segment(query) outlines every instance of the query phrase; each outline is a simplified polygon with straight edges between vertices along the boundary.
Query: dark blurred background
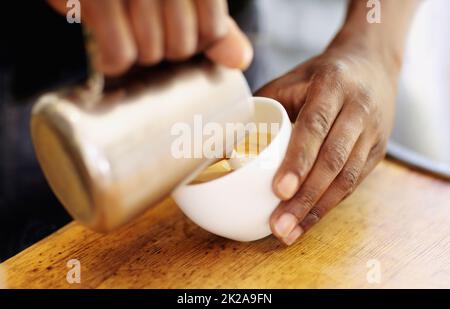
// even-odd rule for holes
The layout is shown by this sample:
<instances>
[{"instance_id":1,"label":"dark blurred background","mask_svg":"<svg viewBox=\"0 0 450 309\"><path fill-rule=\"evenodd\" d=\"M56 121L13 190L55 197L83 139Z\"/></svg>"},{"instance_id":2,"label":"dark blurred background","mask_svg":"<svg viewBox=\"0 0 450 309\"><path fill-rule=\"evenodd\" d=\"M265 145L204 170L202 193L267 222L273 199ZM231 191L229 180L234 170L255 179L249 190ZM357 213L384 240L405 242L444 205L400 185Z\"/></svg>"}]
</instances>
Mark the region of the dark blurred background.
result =
<instances>
[{"instance_id":1,"label":"dark blurred background","mask_svg":"<svg viewBox=\"0 0 450 309\"><path fill-rule=\"evenodd\" d=\"M60 85L78 82L84 78L85 61L81 34L79 25L69 25L65 18L58 16L42 1L5 1L1 9L0 82L0 241L0 260L4 260L22 250L67 223L70 219L50 190L35 160L29 132L29 117L32 103L40 92Z\"/></svg>"}]
</instances>

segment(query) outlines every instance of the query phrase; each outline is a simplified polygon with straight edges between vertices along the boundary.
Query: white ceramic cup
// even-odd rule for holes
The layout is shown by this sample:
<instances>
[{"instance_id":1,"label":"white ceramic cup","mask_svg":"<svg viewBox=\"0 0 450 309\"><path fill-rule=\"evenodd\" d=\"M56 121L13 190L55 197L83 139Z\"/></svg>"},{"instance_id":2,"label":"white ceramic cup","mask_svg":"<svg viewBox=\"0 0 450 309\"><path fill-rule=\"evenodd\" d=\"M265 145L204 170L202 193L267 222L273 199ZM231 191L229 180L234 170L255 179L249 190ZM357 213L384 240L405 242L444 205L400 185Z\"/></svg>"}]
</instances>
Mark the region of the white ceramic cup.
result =
<instances>
[{"instance_id":1,"label":"white ceramic cup","mask_svg":"<svg viewBox=\"0 0 450 309\"><path fill-rule=\"evenodd\" d=\"M267 123L269 129L273 123L278 124L278 132L271 132L272 136L271 143L254 158L233 172L207 182L194 184L183 185L175 190L172 196L183 212L194 222L207 231L227 238L239 241L252 241L263 238L271 234L269 219L271 214L280 202L272 190L272 180L285 155L291 134L292 127L284 107L278 102L270 98L254 97L255 113L254 120L255 124Z\"/></svg>"}]
</instances>

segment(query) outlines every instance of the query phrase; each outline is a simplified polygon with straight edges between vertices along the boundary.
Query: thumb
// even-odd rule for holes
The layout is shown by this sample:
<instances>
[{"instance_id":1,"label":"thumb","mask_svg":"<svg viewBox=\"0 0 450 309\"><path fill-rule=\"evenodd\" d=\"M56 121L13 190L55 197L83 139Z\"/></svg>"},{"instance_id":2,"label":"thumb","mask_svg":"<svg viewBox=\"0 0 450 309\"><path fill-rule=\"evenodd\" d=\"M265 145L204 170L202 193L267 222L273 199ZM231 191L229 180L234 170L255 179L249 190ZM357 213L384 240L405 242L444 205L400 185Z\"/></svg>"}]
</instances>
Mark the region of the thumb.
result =
<instances>
[{"instance_id":1,"label":"thumb","mask_svg":"<svg viewBox=\"0 0 450 309\"><path fill-rule=\"evenodd\" d=\"M230 16L228 20L229 26L229 31L227 35L205 51L205 55L212 61L218 64L225 65L223 66L244 70L248 68L253 58L253 49L250 42L243 32L239 28L233 19Z\"/></svg>"}]
</instances>

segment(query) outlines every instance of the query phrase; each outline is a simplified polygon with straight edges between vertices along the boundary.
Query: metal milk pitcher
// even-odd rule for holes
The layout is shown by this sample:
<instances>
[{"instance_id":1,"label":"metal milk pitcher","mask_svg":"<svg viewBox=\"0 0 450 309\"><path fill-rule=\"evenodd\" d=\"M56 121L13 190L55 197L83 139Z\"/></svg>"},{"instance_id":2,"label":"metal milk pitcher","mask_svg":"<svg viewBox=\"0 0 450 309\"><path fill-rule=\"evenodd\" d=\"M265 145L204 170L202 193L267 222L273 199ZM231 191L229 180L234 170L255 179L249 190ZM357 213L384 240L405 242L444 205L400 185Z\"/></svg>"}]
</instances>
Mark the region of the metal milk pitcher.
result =
<instances>
[{"instance_id":1,"label":"metal milk pitcher","mask_svg":"<svg viewBox=\"0 0 450 309\"><path fill-rule=\"evenodd\" d=\"M31 122L32 138L38 160L49 184L60 201L73 217L94 230L105 232L124 224L167 196L179 185L190 180L215 160L205 157L175 158L170 151L175 137L170 130L176 123L186 123L193 128L195 116L201 116L204 123L213 122L223 125L232 122L247 123L252 116L251 92L245 79L240 71L217 66L204 59L197 59L188 63L176 64L167 64L140 72L108 87L98 86L97 93L88 87L64 89L43 95L33 107ZM224 151L229 151L234 145L225 144ZM234 140L221 136L224 140Z\"/></svg>"}]
</instances>

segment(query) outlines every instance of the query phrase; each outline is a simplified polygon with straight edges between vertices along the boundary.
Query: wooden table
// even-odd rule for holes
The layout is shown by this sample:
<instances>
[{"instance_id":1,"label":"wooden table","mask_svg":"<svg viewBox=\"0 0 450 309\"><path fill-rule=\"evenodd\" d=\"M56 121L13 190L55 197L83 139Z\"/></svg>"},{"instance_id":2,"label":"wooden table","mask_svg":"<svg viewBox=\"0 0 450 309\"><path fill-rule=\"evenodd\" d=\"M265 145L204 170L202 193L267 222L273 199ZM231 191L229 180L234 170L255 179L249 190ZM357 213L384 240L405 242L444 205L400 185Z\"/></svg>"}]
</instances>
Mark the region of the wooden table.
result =
<instances>
[{"instance_id":1,"label":"wooden table","mask_svg":"<svg viewBox=\"0 0 450 309\"><path fill-rule=\"evenodd\" d=\"M72 223L0 265L4 286L12 288L320 288L369 287L378 288L423 287L450 288L450 183L412 170L390 161L383 161L351 197L333 211L292 247L287 248L281 245L272 237L251 243L239 243L211 235L193 224L181 213L170 199L147 212L143 217L112 234L104 235L94 233L76 223ZM70 284L65 280L68 269L66 264L69 259L78 259L81 264L81 284Z\"/></svg>"}]
</instances>

